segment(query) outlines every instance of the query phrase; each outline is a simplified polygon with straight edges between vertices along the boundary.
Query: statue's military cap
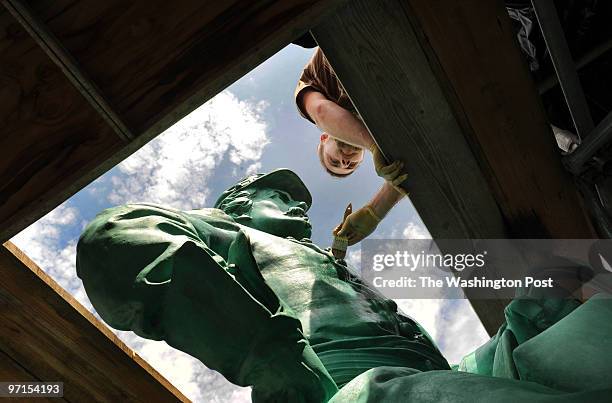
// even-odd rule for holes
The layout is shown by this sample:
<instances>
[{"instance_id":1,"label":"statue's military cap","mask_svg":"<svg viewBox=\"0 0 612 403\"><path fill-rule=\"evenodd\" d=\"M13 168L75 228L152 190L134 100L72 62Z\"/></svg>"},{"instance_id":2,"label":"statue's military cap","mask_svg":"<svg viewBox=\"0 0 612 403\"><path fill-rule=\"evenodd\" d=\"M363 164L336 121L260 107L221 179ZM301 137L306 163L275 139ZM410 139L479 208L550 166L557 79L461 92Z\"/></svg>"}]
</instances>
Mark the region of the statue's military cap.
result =
<instances>
[{"instance_id":1,"label":"statue's military cap","mask_svg":"<svg viewBox=\"0 0 612 403\"><path fill-rule=\"evenodd\" d=\"M243 179L239 182L222 193L213 206L216 208L223 209L223 206L233 198L236 194L245 189L261 189L266 188L271 189L275 189L287 192L294 200L304 202L310 207L312 203L312 198L310 193L303 182L292 170L282 168L266 174L257 174L251 175Z\"/></svg>"}]
</instances>

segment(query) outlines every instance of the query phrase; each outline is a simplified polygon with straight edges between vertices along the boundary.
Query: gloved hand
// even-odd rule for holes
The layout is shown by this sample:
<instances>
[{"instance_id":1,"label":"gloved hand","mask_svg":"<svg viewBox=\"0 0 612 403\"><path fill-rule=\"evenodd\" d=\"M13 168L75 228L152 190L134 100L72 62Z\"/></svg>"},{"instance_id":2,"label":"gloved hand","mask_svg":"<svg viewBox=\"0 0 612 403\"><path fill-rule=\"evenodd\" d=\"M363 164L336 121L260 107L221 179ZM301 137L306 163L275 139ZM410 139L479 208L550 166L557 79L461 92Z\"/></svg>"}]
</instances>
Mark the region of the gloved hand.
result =
<instances>
[{"instance_id":1,"label":"gloved hand","mask_svg":"<svg viewBox=\"0 0 612 403\"><path fill-rule=\"evenodd\" d=\"M403 162L396 161L388 165L379 148L374 143L370 149L371 153L372 151L374 164L377 175L391 184L396 190L405 195L406 195L406 191L399 185L406 180L408 176L407 174L402 174L404 165Z\"/></svg>"},{"instance_id":2,"label":"gloved hand","mask_svg":"<svg viewBox=\"0 0 612 403\"><path fill-rule=\"evenodd\" d=\"M347 216L343 223L337 226L333 231L333 235L336 236L346 237L348 240L348 246L353 245L370 235L376 228L381 219L374 212L371 206L367 205L363 207Z\"/></svg>"}]
</instances>

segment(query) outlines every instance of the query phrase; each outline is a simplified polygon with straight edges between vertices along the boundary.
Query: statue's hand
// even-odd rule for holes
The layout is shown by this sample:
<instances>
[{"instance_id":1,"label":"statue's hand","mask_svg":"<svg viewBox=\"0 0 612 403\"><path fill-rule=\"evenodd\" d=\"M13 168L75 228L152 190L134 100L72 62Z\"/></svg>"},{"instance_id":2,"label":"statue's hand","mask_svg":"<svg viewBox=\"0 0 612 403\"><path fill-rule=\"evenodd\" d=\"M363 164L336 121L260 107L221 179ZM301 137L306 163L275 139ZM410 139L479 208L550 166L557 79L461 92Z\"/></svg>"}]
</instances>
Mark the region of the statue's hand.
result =
<instances>
[{"instance_id":1,"label":"statue's hand","mask_svg":"<svg viewBox=\"0 0 612 403\"><path fill-rule=\"evenodd\" d=\"M245 362L248 372L248 384L253 384L252 399L254 403L271 402L319 403L326 402L337 392L338 388L312 348L304 339L296 340L302 335L295 326L291 326L291 319L280 314L274 316L272 326L269 330L270 335L265 338L260 342L255 343L248 358ZM289 330L279 325L280 321L289 326Z\"/></svg>"},{"instance_id":2,"label":"statue's hand","mask_svg":"<svg viewBox=\"0 0 612 403\"><path fill-rule=\"evenodd\" d=\"M334 235L344 237L348 239L348 245L352 245L364 239L374 231L381 220L376 216L371 206L367 205L347 216L343 223L336 227L333 232Z\"/></svg>"}]
</instances>

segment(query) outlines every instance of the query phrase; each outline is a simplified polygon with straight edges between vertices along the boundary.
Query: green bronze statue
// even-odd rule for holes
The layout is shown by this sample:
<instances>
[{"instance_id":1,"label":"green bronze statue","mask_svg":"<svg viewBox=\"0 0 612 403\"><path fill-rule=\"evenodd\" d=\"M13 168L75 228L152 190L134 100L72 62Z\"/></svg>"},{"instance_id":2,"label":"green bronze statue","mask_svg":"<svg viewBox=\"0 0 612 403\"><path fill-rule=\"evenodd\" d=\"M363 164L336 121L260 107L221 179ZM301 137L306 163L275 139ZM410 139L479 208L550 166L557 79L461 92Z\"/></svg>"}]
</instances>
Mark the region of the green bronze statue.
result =
<instances>
[{"instance_id":1,"label":"green bronze statue","mask_svg":"<svg viewBox=\"0 0 612 403\"><path fill-rule=\"evenodd\" d=\"M252 386L253 402L384 402L535 401L606 400L612 391L612 366L600 356L612 353L611 341L602 341L602 331L612 340L612 308L595 298L581 305L576 301L515 300L506 310L507 321L493 339L461 362L459 370L452 370L425 330L409 317L399 312L395 303L362 283L351 267L310 241L311 227L306 214L313 200L300 178L290 170L282 169L270 173L250 176L224 192L212 208L184 211L151 204L132 204L104 210L87 226L77 246L77 272L91 301L103 320L116 329L130 330L143 337L162 341L195 357L239 386ZM564 323L569 330L606 315L593 336L584 333L568 345L568 331L558 327ZM588 363L575 361L585 351L591 351ZM564 358L558 352L559 345L565 345ZM596 343L597 355L588 344ZM579 380L571 375L580 372Z\"/></svg>"}]
</instances>

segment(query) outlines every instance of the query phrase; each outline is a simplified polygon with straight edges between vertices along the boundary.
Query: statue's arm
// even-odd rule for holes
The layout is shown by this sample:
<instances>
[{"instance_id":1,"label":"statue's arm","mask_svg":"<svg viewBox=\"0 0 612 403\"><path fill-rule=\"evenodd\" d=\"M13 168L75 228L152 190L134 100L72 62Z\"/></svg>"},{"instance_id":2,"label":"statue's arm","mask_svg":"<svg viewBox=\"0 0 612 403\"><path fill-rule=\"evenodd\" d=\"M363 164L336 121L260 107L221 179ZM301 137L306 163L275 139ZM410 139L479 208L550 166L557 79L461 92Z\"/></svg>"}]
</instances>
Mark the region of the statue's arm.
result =
<instances>
[{"instance_id":1,"label":"statue's arm","mask_svg":"<svg viewBox=\"0 0 612 403\"><path fill-rule=\"evenodd\" d=\"M168 294L164 320L168 329L165 338L167 343L201 359L206 365L221 372L231 381L240 385L254 385L254 396L258 394L263 402L272 397L293 402L296 395L307 401L323 401L335 392L335 385L303 336L299 320L285 313L273 292L256 277L260 273L253 270L256 264L252 258L247 237L240 232L230 249L229 270L220 266L217 259L196 243L186 243L174 256L173 286Z\"/></svg>"},{"instance_id":2,"label":"statue's arm","mask_svg":"<svg viewBox=\"0 0 612 403\"><path fill-rule=\"evenodd\" d=\"M158 207L131 205L106 211L89 225L78 244L77 269L93 305L111 326L124 330L132 330L144 337L160 340L199 359L210 368L217 370L234 383L244 386L254 385L253 397L263 401L273 398L289 401L325 401L338 389L302 335L300 321L284 312L277 298L263 281L251 254L248 239L243 233L237 233L230 247L228 263L204 242L187 217L178 211Z\"/></svg>"}]
</instances>

